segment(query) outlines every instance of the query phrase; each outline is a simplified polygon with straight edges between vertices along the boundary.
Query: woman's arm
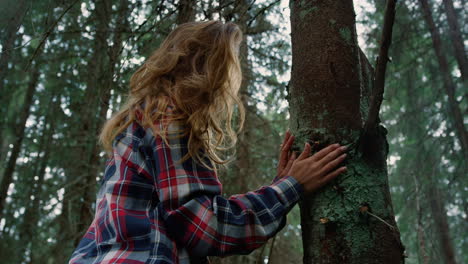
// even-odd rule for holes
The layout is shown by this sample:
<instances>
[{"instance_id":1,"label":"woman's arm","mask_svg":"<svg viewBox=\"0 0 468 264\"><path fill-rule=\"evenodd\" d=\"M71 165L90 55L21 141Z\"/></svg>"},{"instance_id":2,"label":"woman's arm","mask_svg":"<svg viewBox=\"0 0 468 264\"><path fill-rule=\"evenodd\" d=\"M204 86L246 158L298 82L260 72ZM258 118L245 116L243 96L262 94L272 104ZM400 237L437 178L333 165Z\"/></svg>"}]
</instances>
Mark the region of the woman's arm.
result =
<instances>
[{"instance_id":1,"label":"woman's arm","mask_svg":"<svg viewBox=\"0 0 468 264\"><path fill-rule=\"evenodd\" d=\"M180 164L176 162L187 153L187 137L169 140L170 147L158 136L147 143L152 155L152 165L156 172L155 182L160 202L158 209L165 220L169 235L186 248L192 255L205 256L212 255L223 256L235 254L247 254L264 244L280 230L284 227L286 220L286 215L300 198L304 190L301 184L293 176L285 176L268 185L247 193L233 195L228 198L222 196L222 186L214 172L199 165L191 158ZM170 132L180 128L175 125L170 125Z\"/></svg>"}]
</instances>

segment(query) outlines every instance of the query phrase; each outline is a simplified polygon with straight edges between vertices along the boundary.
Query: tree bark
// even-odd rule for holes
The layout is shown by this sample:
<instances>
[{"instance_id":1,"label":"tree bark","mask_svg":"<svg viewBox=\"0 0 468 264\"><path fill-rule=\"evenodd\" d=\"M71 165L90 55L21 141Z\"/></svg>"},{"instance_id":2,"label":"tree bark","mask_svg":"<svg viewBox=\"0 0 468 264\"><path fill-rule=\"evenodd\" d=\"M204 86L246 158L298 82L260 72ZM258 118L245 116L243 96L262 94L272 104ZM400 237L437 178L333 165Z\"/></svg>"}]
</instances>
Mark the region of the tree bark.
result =
<instances>
[{"instance_id":1,"label":"tree bark","mask_svg":"<svg viewBox=\"0 0 468 264\"><path fill-rule=\"evenodd\" d=\"M468 81L468 60L466 55L464 43L460 28L458 21L457 15L454 8L452 0L443 0L447 17L448 25L449 23L451 41L455 52L455 57L459 67L461 74L462 81L466 84L466 81Z\"/></svg>"},{"instance_id":2,"label":"tree bark","mask_svg":"<svg viewBox=\"0 0 468 264\"><path fill-rule=\"evenodd\" d=\"M290 129L296 137L294 149L300 151L306 141L314 147L313 152L334 143L348 146L347 171L331 183L314 193L306 196L299 202L304 250L304 263L404 263L403 253L404 249L396 225L388 187L386 158L388 153L388 144L386 138L386 129L380 125L370 128L368 133L362 136L361 147L357 145L368 113L369 99L372 90L374 73L358 47L355 26L355 15L352 1L291 1L292 74L288 93L290 108Z\"/></svg>"},{"instance_id":3,"label":"tree bark","mask_svg":"<svg viewBox=\"0 0 468 264\"><path fill-rule=\"evenodd\" d=\"M178 25L195 20L195 16L197 12L197 1L193 0L181 0L180 2L179 0L177 7L177 11L178 13L176 22L177 24Z\"/></svg>"},{"instance_id":4,"label":"tree bark","mask_svg":"<svg viewBox=\"0 0 468 264\"><path fill-rule=\"evenodd\" d=\"M442 49L441 37L435 25L429 4L427 0L419 0L419 1L424 18L431 34L433 46L438 62L442 76L444 88L448 97L449 108L453 118L454 127L462 149L462 154L467 161L468 159L468 132L465 127L464 123L463 116L455 97L455 86L451 76L447 60ZM465 162L465 171L468 171L468 166Z\"/></svg>"}]
</instances>

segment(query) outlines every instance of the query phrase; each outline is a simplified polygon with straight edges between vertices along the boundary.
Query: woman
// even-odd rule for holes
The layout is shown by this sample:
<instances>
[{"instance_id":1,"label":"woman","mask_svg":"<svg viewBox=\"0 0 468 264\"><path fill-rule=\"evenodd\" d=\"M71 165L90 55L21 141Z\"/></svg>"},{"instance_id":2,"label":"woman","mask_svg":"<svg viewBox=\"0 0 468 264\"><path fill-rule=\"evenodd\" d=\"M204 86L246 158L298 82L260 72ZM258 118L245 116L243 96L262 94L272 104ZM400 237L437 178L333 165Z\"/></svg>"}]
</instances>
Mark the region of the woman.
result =
<instances>
[{"instance_id":1,"label":"woman","mask_svg":"<svg viewBox=\"0 0 468 264\"><path fill-rule=\"evenodd\" d=\"M236 134L241 131L244 119L244 110L237 95L242 77L238 52L243 35L236 24L214 21L184 23L172 31L162 44L136 72L131 78L129 97L124 107L105 123L100 136L100 141L109 156L96 203L95 218L72 255L69 263L207 263L207 256L224 256L236 254L248 254L265 243L286 225L286 215L303 195L314 191L344 171L345 167L335 169L344 158L344 149L335 144L329 146L309 157L311 148L308 143L298 158L290 149L295 137L287 132L283 142L279 160L278 173L271 184L245 194L239 194L226 198L222 197L222 186L217 176L217 166L225 166L230 160L222 159L220 153L232 148L236 142ZM238 130L234 131L231 123L235 104L238 110Z\"/></svg>"}]
</instances>

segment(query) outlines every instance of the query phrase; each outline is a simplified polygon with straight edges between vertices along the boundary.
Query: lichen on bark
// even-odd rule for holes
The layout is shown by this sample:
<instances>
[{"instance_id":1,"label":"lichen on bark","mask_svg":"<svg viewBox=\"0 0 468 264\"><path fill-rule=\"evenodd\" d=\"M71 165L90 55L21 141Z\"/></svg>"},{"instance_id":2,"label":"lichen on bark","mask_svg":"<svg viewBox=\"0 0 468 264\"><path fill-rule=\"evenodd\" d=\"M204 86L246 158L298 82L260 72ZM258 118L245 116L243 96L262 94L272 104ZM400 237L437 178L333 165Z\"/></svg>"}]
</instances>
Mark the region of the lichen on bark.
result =
<instances>
[{"instance_id":1,"label":"lichen on bark","mask_svg":"<svg viewBox=\"0 0 468 264\"><path fill-rule=\"evenodd\" d=\"M386 129L380 125L364 134L363 125L366 118L369 104L369 96L372 90L372 68L358 46L355 27L355 16L352 1L327 1L307 1L306 11L314 7L314 15L300 15L304 7L303 2L291 1L292 72L288 95L290 110L290 128L296 139L293 149L299 151L303 149L305 141L312 143L314 153L330 144L337 143L349 146L347 160L338 166L347 166L348 170L323 188L310 195L306 195L300 203L302 233L304 245L304 263L403 263L403 250L394 218L388 187L386 161L388 146L386 139Z\"/></svg>"}]
</instances>

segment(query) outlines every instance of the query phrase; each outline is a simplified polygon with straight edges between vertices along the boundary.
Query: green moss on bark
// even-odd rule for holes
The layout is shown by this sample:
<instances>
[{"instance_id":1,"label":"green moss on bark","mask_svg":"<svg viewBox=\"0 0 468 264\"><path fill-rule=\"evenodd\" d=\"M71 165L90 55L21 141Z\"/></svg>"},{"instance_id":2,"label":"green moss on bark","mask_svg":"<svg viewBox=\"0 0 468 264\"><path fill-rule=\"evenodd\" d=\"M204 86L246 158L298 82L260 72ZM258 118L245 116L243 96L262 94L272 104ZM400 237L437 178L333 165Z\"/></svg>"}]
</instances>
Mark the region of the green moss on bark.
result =
<instances>
[{"instance_id":1,"label":"green moss on bark","mask_svg":"<svg viewBox=\"0 0 468 264\"><path fill-rule=\"evenodd\" d=\"M352 36L351 32L348 28L344 27L339 29L340 36L343 38L348 45L352 45L353 44L352 40Z\"/></svg>"},{"instance_id":2,"label":"green moss on bark","mask_svg":"<svg viewBox=\"0 0 468 264\"><path fill-rule=\"evenodd\" d=\"M309 7L311 8L301 10L299 14L300 18L303 19L305 18L305 16L317 10L317 8L315 7Z\"/></svg>"}]
</instances>

